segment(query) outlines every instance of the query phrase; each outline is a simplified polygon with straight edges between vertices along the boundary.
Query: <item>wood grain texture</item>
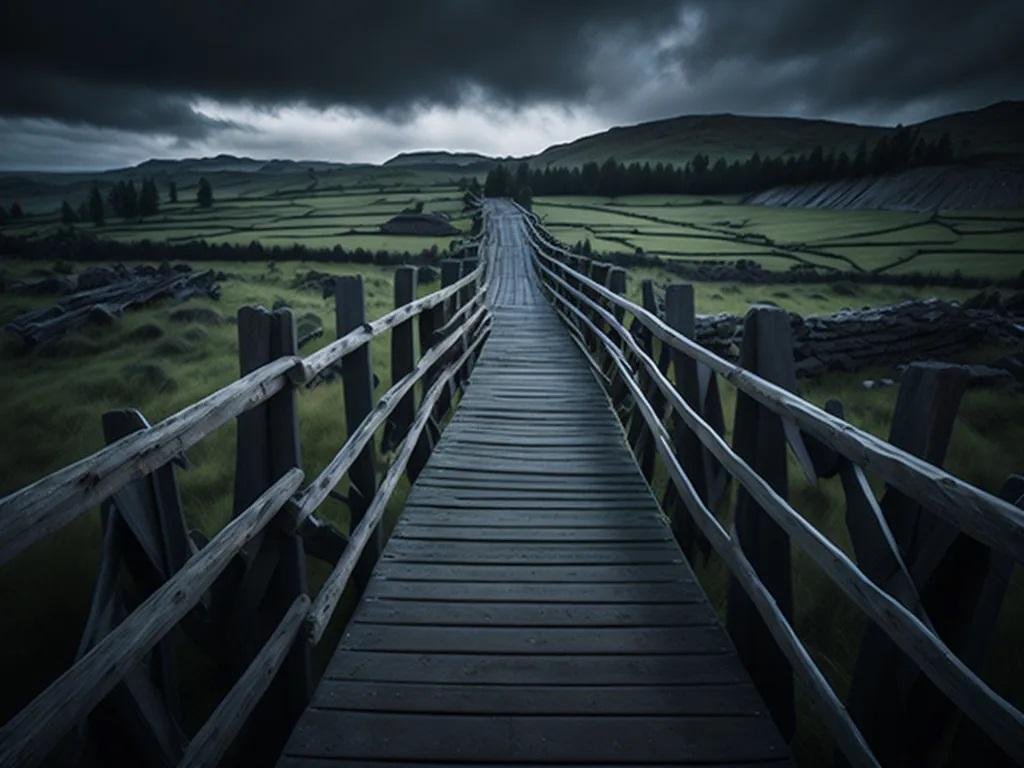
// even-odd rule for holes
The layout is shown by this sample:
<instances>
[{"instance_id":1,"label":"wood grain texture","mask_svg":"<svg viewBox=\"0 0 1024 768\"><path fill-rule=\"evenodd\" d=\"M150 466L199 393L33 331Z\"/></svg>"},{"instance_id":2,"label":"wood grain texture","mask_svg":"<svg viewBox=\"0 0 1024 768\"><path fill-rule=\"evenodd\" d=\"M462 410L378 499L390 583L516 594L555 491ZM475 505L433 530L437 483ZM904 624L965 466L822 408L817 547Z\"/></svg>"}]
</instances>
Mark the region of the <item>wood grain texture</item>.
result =
<instances>
[{"instance_id":1,"label":"wood grain texture","mask_svg":"<svg viewBox=\"0 0 1024 768\"><path fill-rule=\"evenodd\" d=\"M787 764L788 752L679 549L626 444L621 425L578 350L543 297L530 264L520 218L491 206L482 251L491 264L492 328L460 404L410 494L401 517L310 706L285 749L280 765L521 764Z\"/></svg>"}]
</instances>

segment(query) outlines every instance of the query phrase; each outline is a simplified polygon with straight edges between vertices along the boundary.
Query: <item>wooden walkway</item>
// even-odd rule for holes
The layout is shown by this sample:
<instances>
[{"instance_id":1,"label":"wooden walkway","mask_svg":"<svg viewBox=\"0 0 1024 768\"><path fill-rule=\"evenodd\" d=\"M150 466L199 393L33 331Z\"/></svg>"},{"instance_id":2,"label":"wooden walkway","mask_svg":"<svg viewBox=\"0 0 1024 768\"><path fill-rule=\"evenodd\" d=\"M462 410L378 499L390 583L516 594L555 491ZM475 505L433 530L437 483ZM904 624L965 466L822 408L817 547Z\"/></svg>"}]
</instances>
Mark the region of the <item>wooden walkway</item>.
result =
<instances>
[{"instance_id":1,"label":"wooden walkway","mask_svg":"<svg viewBox=\"0 0 1024 768\"><path fill-rule=\"evenodd\" d=\"M494 325L463 401L411 493L404 512L312 702L291 736L279 765L297 768L332 766L531 765L786 765L789 754L673 537L627 447L619 423L583 357L540 292L531 270L522 222L510 207L495 207L487 247L493 262Z\"/></svg>"}]
</instances>

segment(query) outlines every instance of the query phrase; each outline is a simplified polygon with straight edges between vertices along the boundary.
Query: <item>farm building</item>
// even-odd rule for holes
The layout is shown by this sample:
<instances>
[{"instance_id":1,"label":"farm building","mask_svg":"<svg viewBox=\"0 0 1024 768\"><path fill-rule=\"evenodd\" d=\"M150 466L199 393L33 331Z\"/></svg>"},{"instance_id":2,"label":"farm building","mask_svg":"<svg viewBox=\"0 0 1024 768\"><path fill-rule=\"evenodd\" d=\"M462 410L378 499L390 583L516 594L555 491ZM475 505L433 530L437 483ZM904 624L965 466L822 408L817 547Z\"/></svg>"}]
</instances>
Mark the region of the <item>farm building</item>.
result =
<instances>
[{"instance_id":1,"label":"farm building","mask_svg":"<svg viewBox=\"0 0 1024 768\"><path fill-rule=\"evenodd\" d=\"M381 225L381 232L388 234L431 235L441 236L458 234L458 230L449 223L443 216L427 213L401 213Z\"/></svg>"}]
</instances>

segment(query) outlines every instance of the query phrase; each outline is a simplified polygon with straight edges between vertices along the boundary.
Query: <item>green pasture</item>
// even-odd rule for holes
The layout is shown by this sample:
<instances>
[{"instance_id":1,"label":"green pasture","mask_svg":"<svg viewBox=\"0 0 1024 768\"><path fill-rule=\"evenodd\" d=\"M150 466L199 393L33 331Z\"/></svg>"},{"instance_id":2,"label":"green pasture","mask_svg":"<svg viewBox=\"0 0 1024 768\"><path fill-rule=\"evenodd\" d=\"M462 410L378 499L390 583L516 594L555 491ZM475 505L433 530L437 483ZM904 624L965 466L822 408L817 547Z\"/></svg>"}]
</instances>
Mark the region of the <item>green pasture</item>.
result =
<instances>
[{"instance_id":1,"label":"green pasture","mask_svg":"<svg viewBox=\"0 0 1024 768\"><path fill-rule=\"evenodd\" d=\"M337 275L362 274L370 320L393 308L393 269L362 264L284 263L279 268L266 263L214 262L195 266L225 271L221 300L195 299L179 304L165 300L129 313L111 326L90 326L36 351L25 351L11 335L0 338L0 430L9 437L0 448L0 497L102 447L101 414L109 409L137 407L154 423L238 378L236 313L243 305L290 305L300 326L316 316L326 333L300 350L306 355L335 338L333 299L322 299L320 291L297 289L292 284L295 273L311 268ZM0 603L6 607L0 625L5 641L0 667L5 684L0 700L0 722L71 663L86 614L98 561L100 532L99 515L91 512L33 547L0 569ZM177 471L188 524L212 536L230 519L235 451L234 423L220 428L188 451L189 469ZM321 470L346 439L341 382L337 380L300 392L299 403L304 470L309 479ZM372 368L379 379L377 396L390 386L389 333L371 343ZM26 310L50 305L53 297L24 297L0 293L0 324ZM329 498L321 508L320 516L348 530L347 506ZM28 277L50 263L2 261L2 268L11 277ZM401 508L406 488L396 493L392 513ZM421 295L440 288L438 281L419 287ZM182 323L178 309L195 316Z\"/></svg>"},{"instance_id":2,"label":"green pasture","mask_svg":"<svg viewBox=\"0 0 1024 768\"><path fill-rule=\"evenodd\" d=\"M557 238L571 244L588 239L595 253L641 251L668 259L725 261L752 260L771 270L786 270L799 265L875 272L961 274L995 279L1016 278L1024 269L1024 210L921 213L892 211L804 209L741 205L736 198L698 199L692 197L646 195L620 198L578 197L541 197L534 200L534 211Z\"/></svg>"},{"instance_id":3,"label":"green pasture","mask_svg":"<svg viewBox=\"0 0 1024 768\"><path fill-rule=\"evenodd\" d=\"M446 252L454 237L383 235L379 227L397 214L420 205L425 212L444 214L458 230L468 232L472 223L463 211L463 194L448 184L434 187L397 190L385 187L347 191L302 189L286 191L246 187L238 190L214 188L215 202L211 209L198 208L187 190L180 190L179 203L162 203L159 213L140 220L126 220L109 216L102 228L86 222L74 224L77 231L126 243L144 241L182 243L197 241L243 245L258 241L267 246L303 245L313 248L359 248L414 253L435 247ZM55 234L62 228L58 215L51 212L33 214L0 228L6 235L39 238Z\"/></svg>"}]
</instances>

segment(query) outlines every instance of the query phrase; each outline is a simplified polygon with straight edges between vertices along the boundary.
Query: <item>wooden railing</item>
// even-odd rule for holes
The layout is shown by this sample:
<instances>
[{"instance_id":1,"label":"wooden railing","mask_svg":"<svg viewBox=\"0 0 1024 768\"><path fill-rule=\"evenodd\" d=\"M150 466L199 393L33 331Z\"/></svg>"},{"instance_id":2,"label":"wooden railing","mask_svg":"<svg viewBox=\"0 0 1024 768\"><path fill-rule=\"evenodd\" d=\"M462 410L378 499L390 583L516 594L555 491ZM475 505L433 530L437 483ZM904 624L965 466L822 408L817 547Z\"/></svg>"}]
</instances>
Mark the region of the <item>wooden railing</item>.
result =
<instances>
[{"instance_id":1,"label":"wooden railing","mask_svg":"<svg viewBox=\"0 0 1024 768\"><path fill-rule=\"evenodd\" d=\"M754 307L747 316L740 367L693 342L693 289L687 285L668 288L664 320L658 314L651 283L644 285L644 307L625 299L626 272L573 254L559 245L528 212L523 211L533 248L535 269L549 298L607 388L645 474L652 480L656 453L668 476L667 503L674 495L688 515L675 514L672 525L686 550L707 542L727 565L731 580L727 610L730 634L781 729L790 737L793 729L792 670L796 670L843 757L854 766L875 766L889 759L875 754L869 742L794 629L789 546L792 541L871 620L855 673L854 690L875 685L879 676L904 674L898 660L907 660L1016 763L1024 763L1024 715L992 689L947 644L932 623L917 588L922 574L908 571L904 550L866 479L865 470L883 479L901 505L888 506L896 514L936 515L949 526L940 531L947 547L963 533L989 566L999 560L1020 563L1024 557L1024 513L1015 505L978 489L914 455L858 429L796 395L788 315L775 307ZM787 443L808 478L841 476L847 501L847 522L860 565L787 502ZM716 374L736 387L737 399L732 447L725 439ZM739 484L730 528L715 514L730 480ZM886 704L863 694L855 703L858 717L867 709ZM948 614L941 626L955 625L956 614ZM910 726L890 721L887 728L897 731ZM1010 498L1017 500L1024 492L1017 483ZM962 592L949 600L962 603Z\"/></svg>"},{"instance_id":2,"label":"wooden railing","mask_svg":"<svg viewBox=\"0 0 1024 768\"><path fill-rule=\"evenodd\" d=\"M113 412L104 420L109 446L0 500L0 565L99 504L104 504L104 552L82 648L75 663L0 729L0 767L37 765L118 685L143 712L159 763L193 766L215 766L273 687L267 730L273 738L251 733L257 753L278 747L309 698L309 647L319 642L354 572L361 588L382 548L382 515L404 474L414 479L431 452L440 424L486 339L490 324L484 268L469 259L442 261L442 289L416 300L417 271L412 267L400 267L395 274L395 310L376 320L365 322L362 278L338 278L335 290L339 339L304 358L299 356L291 312L244 308L238 313L242 378L151 427L137 412ZM184 527L171 463L208 434L238 419L234 519L208 542L197 547ZM169 670L168 633L179 625L198 641L218 646L224 659L243 659L234 686L190 743L180 734L177 719L168 715L172 681L163 678L154 693L152 681ZM296 394L340 365L348 439L317 477L305 484L300 459ZM390 330L392 386L373 404L369 343ZM316 518L317 509L347 476L350 529L347 538ZM131 548L133 576L150 588L134 611L120 601L116 575ZM330 561L333 568L312 602L306 593L305 553ZM378 485L374 436L381 429L394 457ZM418 324L420 355L416 361L413 323ZM135 675L141 665L161 675ZM415 407L415 386L423 391Z\"/></svg>"}]
</instances>

